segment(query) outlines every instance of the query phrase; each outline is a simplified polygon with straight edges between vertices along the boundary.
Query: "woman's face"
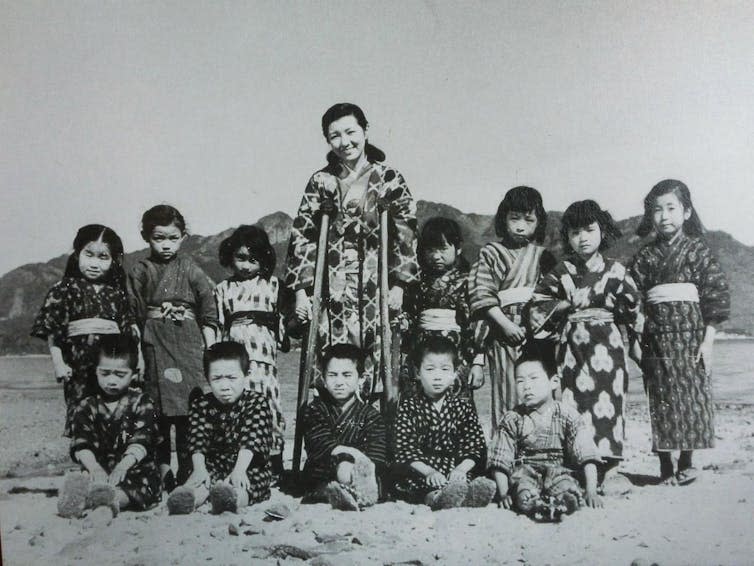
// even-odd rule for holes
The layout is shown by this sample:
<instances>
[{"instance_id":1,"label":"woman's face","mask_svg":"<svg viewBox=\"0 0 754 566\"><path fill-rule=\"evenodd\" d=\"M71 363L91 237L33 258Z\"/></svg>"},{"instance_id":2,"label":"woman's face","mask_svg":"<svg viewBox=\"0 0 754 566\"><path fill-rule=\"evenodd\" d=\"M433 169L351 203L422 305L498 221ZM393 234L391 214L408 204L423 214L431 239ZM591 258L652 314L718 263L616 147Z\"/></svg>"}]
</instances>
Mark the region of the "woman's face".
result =
<instances>
[{"instance_id":1,"label":"woman's face","mask_svg":"<svg viewBox=\"0 0 754 566\"><path fill-rule=\"evenodd\" d=\"M357 163L364 153L366 142L366 131L358 123L356 119L353 115L348 115L332 122L328 127L327 140L332 150L339 159L343 162L350 165Z\"/></svg>"}]
</instances>

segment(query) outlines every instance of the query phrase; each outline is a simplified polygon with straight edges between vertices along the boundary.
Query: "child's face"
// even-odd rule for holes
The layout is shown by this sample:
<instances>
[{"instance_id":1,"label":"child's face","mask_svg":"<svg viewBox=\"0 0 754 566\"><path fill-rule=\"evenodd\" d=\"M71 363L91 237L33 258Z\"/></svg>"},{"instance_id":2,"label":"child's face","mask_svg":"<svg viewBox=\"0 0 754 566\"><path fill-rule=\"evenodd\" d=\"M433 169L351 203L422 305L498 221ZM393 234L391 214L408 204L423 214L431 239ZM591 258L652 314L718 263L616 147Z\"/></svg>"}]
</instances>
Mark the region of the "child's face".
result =
<instances>
[{"instance_id":1,"label":"child's face","mask_svg":"<svg viewBox=\"0 0 754 566\"><path fill-rule=\"evenodd\" d=\"M232 404L236 402L244 391L246 380L240 361L233 359L227 360L218 360L214 361L209 364L207 379L211 390L216 399L223 404Z\"/></svg>"},{"instance_id":2,"label":"child's face","mask_svg":"<svg viewBox=\"0 0 754 566\"><path fill-rule=\"evenodd\" d=\"M584 227L574 228L568 228L568 242L575 253L583 259L589 259L598 251L602 240L602 235L600 227L596 221Z\"/></svg>"},{"instance_id":3,"label":"child's face","mask_svg":"<svg viewBox=\"0 0 754 566\"><path fill-rule=\"evenodd\" d=\"M656 230L663 237L670 239L682 229L684 222L690 218L691 213L691 209L685 209L676 194L671 192L656 198L653 213L653 223Z\"/></svg>"},{"instance_id":4,"label":"child's face","mask_svg":"<svg viewBox=\"0 0 754 566\"><path fill-rule=\"evenodd\" d=\"M443 243L440 247L428 248L423 251L425 264L435 271L445 271L451 268L456 262L459 252L458 248L454 245L450 243L443 237Z\"/></svg>"},{"instance_id":5,"label":"child's face","mask_svg":"<svg viewBox=\"0 0 754 566\"><path fill-rule=\"evenodd\" d=\"M157 256L164 261L169 261L175 257L186 237L183 231L174 224L164 226L156 226L152 231L149 238L149 244L153 255Z\"/></svg>"},{"instance_id":6,"label":"child's face","mask_svg":"<svg viewBox=\"0 0 754 566\"><path fill-rule=\"evenodd\" d=\"M235 274L242 279L251 279L257 276L261 268L259 261L250 254L248 247L242 246L235 251L233 255L233 269Z\"/></svg>"},{"instance_id":7,"label":"child's face","mask_svg":"<svg viewBox=\"0 0 754 566\"><path fill-rule=\"evenodd\" d=\"M422 386L424 393L431 399L436 400L442 397L453 384L456 378L453 355L449 353L435 353L429 352L424 355L420 365L417 369L418 378Z\"/></svg>"},{"instance_id":8,"label":"child's face","mask_svg":"<svg viewBox=\"0 0 754 566\"><path fill-rule=\"evenodd\" d=\"M515 374L516 387L518 398L520 403L529 408L537 408L552 400L552 393L558 383L557 378L548 376L546 371L541 363L537 361L529 361L521 363L516 369Z\"/></svg>"},{"instance_id":9,"label":"child's face","mask_svg":"<svg viewBox=\"0 0 754 566\"><path fill-rule=\"evenodd\" d=\"M510 210L506 216L506 226L507 232L512 239L520 241L529 241L533 237L538 225L538 220L535 211L526 212L514 211Z\"/></svg>"},{"instance_id":10,"label":"child's face","mask_svg":"<svg viewBox=\"0 0 754 566\"><path fill-rule=\"evenodd\" d=\"M100 388L106 395L113 397L121 396L129 387L134 376L134 372L127 359L110 357L105 355L101 355L96 370L97 381Z\"/></svg>"},{"instance_id":11,"label":"child's face","mask_svg":"<svg viewBox=\"0 0 754 566\"><path fill-rule=\"evenodd\" d=\"M359 376L357 365L354 360L346 359L332 358L329 362L325 371L324 380L325 388L332 397L338 402L344 402L351 398L357 391Z\"/></svg>"},{"instance_id":12,"label":"child's face","mask_svg":"<svg viewBox=\"0 0 754 566\"><path fill-rule=\"evenodd\" d=\"M105 278L113 263L113 259L108 245L101 240L89 242L78 254L78 266L81 273L85 279L94 282L100 281Z\"/></svg>"}]
</instances>

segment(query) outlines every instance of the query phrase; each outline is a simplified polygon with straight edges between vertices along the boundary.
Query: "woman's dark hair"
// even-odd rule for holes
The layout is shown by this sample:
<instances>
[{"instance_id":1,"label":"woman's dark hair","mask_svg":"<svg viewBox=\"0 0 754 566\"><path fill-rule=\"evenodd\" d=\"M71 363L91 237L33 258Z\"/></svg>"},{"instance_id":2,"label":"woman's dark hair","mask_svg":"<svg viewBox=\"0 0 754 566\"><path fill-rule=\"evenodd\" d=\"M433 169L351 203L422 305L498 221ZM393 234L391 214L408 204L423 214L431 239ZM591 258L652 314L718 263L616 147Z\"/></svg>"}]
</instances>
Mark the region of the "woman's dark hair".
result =
<instances>
[{"instance_id":1,"label":"woman's dark hair","mask_svg":"<svg viewBox=\"0 0 754 566\"><path fill-rule=\"evenodd\" d=\"M326 374L328 365L332 359L345 359L353 361L359 374L363 372L365 357L364 351L359 347L353 344L347 343L339 343L331 346L325 350L322 359L322 373Z\"/></svg>"},{"instance_id":2,"label":"woman's dark hair","mask_svg":"<svg viewBox=\"0 0 754 566\"><path fill-rule=\"evenodd\" d=\"M112 334L101 336L97 348L99 358L105 357L115 359L119 359L127 361L129 367L133 372L137 371L138 359L138 347L137 340L129 334Z\"/></svg>"},{"instance_id":3,"label":"woman's dark hair","mask_svg":"<svg viewBox=\"0 0 754 566\"><path fill-rule=\"evenodd\" d=\"M108 246L112 259L112 264L103 281L105 283L112 284L125 288L125 272L122 265L124 251L122 241L115 231L106 226L98 224L91 224L80 227L73 241L73 253L68 257L64 277L84 278L79 268L79 254L89 243L101 240Z\"/></svg>"},{"instance_id":4,"label":"woman's dark hair","mask_svg":"<svg viewBox=\"0 0 754 566\"><path fill-rule=\"evenodd\" d=\"M533 235L534 242L542 243L545 238L547 222L547 215L543 205L543 201L540 193L536 189L525 186L519 186L511 189L506 193L497 210L494 223L497 236L503 238L508 235L506 221L509 212L528 213L534 212L537 219L537 226Z\"/></svg>"},{"instance_id":5,"label":"woman's dark hair","mask_svg":"<svg viewBox=\"0 0 754 566\"><path fill-rule=\"evenodd\" d=\"M427 250L435 249L444 247L446 243L452 245L460 252L463 242L462 231L460 225L455 221L451 219L442 217L432 217L426 221L422 228L418 244L417 252L420 264L423 269L427 269L426 262L424 256ZM458 266L463 269L468 269L468 262L461 254L457 261Z\"/></svg>"},{"instance_id":6,"label":"woman's dark hair","mask_svg":"<svg viewBox=\"0 0 754 566\"><path fill-rule=\"evenodd\" d=\"M152 232L156 226L167 226L174 225L181 230L182 233L186 233L186 223L182 214L175 208L166 204L161 204L151 208L144 213L141 220L141 235L144 241L148 242Z\"/></svg>"},{"instance_id":7,"label":"woman's dark hair","mask_svg":"<svg viewBox=\"0 0 754 566\"><path fill-rule=\"evenodd\" d=\"M256 259L260 265L259 276L265 279L269 279L275 269L276 255L265 230L255 225L241 225L227 238L221 242L218 252L220 264L224 267L231 268L233 264L233 256L240 247L247 247L252 258Z\"/></svg>"},{"instance_id":8,"label":"woman's dark hair","mask_svg":"<svg viewBox=\"0 0 754 566\"><path fill-rule=\"evenodd\" d=\"M702 236L705 231L702 223L692 203L690 192L688 188L683 182L672 179L666 179L656 184L647 195L644 200L644 215L636 233L641 237L647 236L654 230L653 213L656 199L661 196L671 193L675 194L684 208L691 211L690 217L683 223L683 232L690 236Z\"/></svg>"},{"instance_id":9,"label":"woman's dark hair","mask_svg":"<svg viewBox=\"0 0 754 566\"><path fill-rule=\"evenodd\" d=\"M221 341L214 344L206 349L203 356L203 366L205 378L209 378L209 369L211 364L216 361L227 360L234 360L238 362L244 375L248 373L250 365L249 357L244 345L236 342L226 341Z\"/></svg>"},{"instance_id":10,"label":"woman's dark hair","mask_svg":"<svg viewBox=\"0 0 754 566\"><path fill-rule=\"evenodd\" d=\"M572 203L566 210L562 217L560 231L564 250L573 251L570 245L569 240L568 231L574 229L584 228L596 222L599 226L601 233L601 239L599 251L603 251L609 247L613 242L620 238L622 234L609 212L601 209L598 203L593 200L584 200Z\"/></svg>"},{"instance_id":11,"label":"woman's dark hair","mask_svg":"<svg viewBox=\"0 0 754 566\"><path fill-rule=\"evenodd\" d=\"M350 103L337 103L329 108L323 115L321 123L323 134L327 141L329 127L333 122L347 116L354 116L359 126L365 131L368 126L368 122L362 109L357 105ZM383 151L366 141L364 150L367 160L372 163L384 161L386 157ZM334 152L330 151L327 155L328 164L332 167L341 164Z\"/></svg>"}]
</instances>

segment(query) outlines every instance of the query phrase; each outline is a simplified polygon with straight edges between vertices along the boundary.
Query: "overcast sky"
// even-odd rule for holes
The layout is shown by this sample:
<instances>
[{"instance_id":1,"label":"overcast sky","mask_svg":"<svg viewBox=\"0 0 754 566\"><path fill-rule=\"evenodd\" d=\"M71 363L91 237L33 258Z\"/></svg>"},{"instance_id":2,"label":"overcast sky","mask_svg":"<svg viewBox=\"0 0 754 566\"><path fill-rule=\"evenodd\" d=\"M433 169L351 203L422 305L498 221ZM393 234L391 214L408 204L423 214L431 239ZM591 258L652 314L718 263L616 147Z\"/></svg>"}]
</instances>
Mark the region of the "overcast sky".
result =
<instances>
[{"instance_id":1,"label":"overcast sky","mask_svg":"<svg viewBox=\"0 0 754 566\"><path fill-rule=\"evenodd\" d=\"M547 209L563 210L572 200L593 197L620 218L640 213L643 196L660 178L675 177L687 181L703 221L710 227L726 229L746 244L754 244L754 3L750 2L332 2L98 2L6 0L0 4L0 185L2 192L0 273L29 261L41 261L68 251L77 227L94 221L110 225L123 237L128 251L142 246L138 233L139 216L148 206L167 201L182 210L194 233L211 234L277 210L294 214L309 175L323 164L326 147L319 125L323 111L338 100L360 103L371 123L370 140L387 153L389 163L403 172L416 198L446 202L464 211L492 214L507 188L526 183L542 191Z\"/></svg>"}]
</instances>

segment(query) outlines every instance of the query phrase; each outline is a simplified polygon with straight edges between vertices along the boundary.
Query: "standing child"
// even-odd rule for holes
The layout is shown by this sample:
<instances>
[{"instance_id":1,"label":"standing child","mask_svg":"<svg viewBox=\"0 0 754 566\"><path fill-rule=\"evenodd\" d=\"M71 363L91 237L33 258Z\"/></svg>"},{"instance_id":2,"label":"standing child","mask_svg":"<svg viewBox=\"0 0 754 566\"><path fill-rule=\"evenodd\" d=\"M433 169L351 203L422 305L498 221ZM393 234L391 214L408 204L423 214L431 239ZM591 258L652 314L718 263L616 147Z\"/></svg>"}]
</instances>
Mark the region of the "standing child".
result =
<instances>
[{"instance_id":1,"label":"standing child","mask_svg":"<svg viewBox=\"0 0 754 566\"><path fill-rule=\"evenodd\" d=\"M220 244L219 251L220 265L233 270L233 276L217 285L215 295L222 339L244 344L250 359L249 379L254 390L264 395L269 401L273 417L273 440L271 454L273 473L282 474L285 423L280 398L280 386L277 376L277 353L279 345L283 346L284 332L278 307L280 290L279 280L273 275L276 259L274 250L265 231L257 226L242 225Z\"/></svg>"},{"instance_id":2,"label":"standing child","mask_svg":"<svg viewBox=\"0 0 754 566\"><path fill-rule=\"evenodd\" d=\"M450 392L455 379L456 347L447 337L431 336L417 346L415 370L423 390L401 400L394 423L393 462L396 493L402 498L415 503L424 502L435 510L461 506L486 506L494 496L495 486L491 480L479 476L469 483L469 479L484 473L486 458L486 445L481 425L472 402Z\"/></svg>"},{"instance_id":3,"label":"standing child","mask_svg":"<svg viewBox=\"0 0 754 566\"><path fill-rule=\"evenodd\" d=\"M522 324L522 312L527 303L531 300L534 288L542 273L546 273L555 263L554 257L540 245L544 240L547 218L540 193L533 188L522 186L509 190L500 204L495 219L495 231L501 241L486 244L480 251L478 260L472 267L469 278L469 302L472 316L481 320L477 327L477 346L486 351L491 379L492 424L495 429L505 411L513 409L517 404L514 370L514 364L526 339L526 332ZM472 368L473 379L478 382L484 360L476 359Z\"/></svg>"},{"instance_id":4,"label":"standing child","mask_svg":"<svg viewBox=\"0 0 754 566\"><path fill-rule=\"evenodd\" d=\"M160 408L159 426L163 441L158 448L158 459L165 488L169 491L175 484L170 466L171 458L170 426L175 425L176 449L178 460L177 483L181 484L191 473L191 460L188 451L188 415L189 394L196 388L202 386L202 353L206 345L213 344L217 322L217 312L213 296L213 281L189 258L177 254L187 237L185 220L179 211L168 205L158 205L145 212L142 218L141 236L149 245L151 254L134 266L129 276L129 290L133 307L141 328L146 371L147 390Z\"/></svg>"},{"instance_id":5,"label":"standing child","mask_svg":"<svg viewBox=\"0 0 754 566\"><path fill-rule=\"evenodd\" d=\"M560 337L557 360L563 388L562 402L576 408L591 431L605 464L599 471L604 472L613 467L622 459L624 434L624 408L627 385L626 354L618 324L626 325L631 342L635 344L644 320L640 312L640 295L633 280L621 263L603 256L602 252L621 235L611 216L592 200L577 201L568 207L562 218L561 235L567 255L545 276L537 287L530 314L534 332L545 331Z\"/></svg>"},{"instance_id":6,"label":"standing child","mask_svg":"<svg viewBox=\"0 0 754 566\"><path fill-rule=\"evenodd\" d=\"M638 252L629 271L645 296L646 324L642 341L642 367L649 398L654 450L659 454L662 480L668 483L686 484L694 480L697 475L692 463L692 450L714 447L713 405L710 376L715 326L728 318L730 304L729 290L725 276L703 237L703 227L691 200L690 191L684 183L676 180L664 180L653 187L644 200L644 217L637 231L640 236L647 236L653 229L658 237ZM674 473L671 450L680 450L677 472Z\"/></svg>"},{"instance_id":7,"label":"standing child","mask_svg":"<svg viewBox=\"0 0 754 566\"><path fill-rule=\"evenodd\" d=\"M318 395L307 407L305 415L304 438L307 457L303 475L311 491L305 499L311 502L328 500L333 507L345 510L356 510L376 503L378 498L378 481L381 477L386 464L386 428L382 417L376 409L358 398L359 379L365 356L361 349L351 344L335 344L328 349L323 358L323 383Z\"/></svg>"},{"instance_id":8,"label":"standing child","mask_svg":"<svg viewBox=\"0 0 754 566\"><path fill-rule=\"evenodd\" d=\"M468 396L470 390L482 383L468 383L470 365L474 355L473 330L469 322L469 313L467 287L469 264L462 255L462 233L458 223L450 219L439 217L432 217L423 225L419 241L418 254L421 270L420 283L408 287L405 303L410 326L408 339L403 342L414 347L429 336L438 335L448 337L456 345L459 363L458 374L464 394ZM405 373L410 373L410 364L407 365Z\"/></svg>"},{"instance_id":9,"label":"standing child","mask_svg":"<svg viewBox=\"0 0 754 566\"><path fill-rule=\"evenodd\" d=\"M116 512L122 509L144 510L157 505L160 497L160 475L155 459L155 448L158 442L157 417L154 406L148 395L130 387L137 370L138 342L129 335L102 336L98 346L98 361L96 369L98 392L82 401L75 409L72 419L72 439L70 449L71 456L90 476L84 481L76 481L76 475L68 476L59 502L59 513L64 516L78 516L89 498L88 505L107 504ZM91 488L77 496L76 489L86 488L91 479Z\"/></svg>"},{"instance_id":10,"label":"standing child","mask_svg":"<svg viewBox=\"0 0 754 566\"><path fill-rule=\"evenodd\" d=\"M600 458L592 435L579 414L573 407L553 399L553 392L558 385L555 363L548 351L539 351L528 347L516 361L515 374L520 406L504 415L500 426L494 433L490 449L489 468L496 482L499 498L505 509L514 506L519 511L540 520L555 520L562 514L574 512L582 503L582 492L573 471L583 470L585 481L585 504L591 507L602 507L602 502L597 493L597 468ZM512 488L513 498L508 493Z\"/></svg>"},{"instance_id":11,"label":"standing child","mask_svg":"<svg viewBox=\"0 0 754 566\"><path fill-rule=\"evenodd\" d=\"M211 391L193 400L190 413L190 447L194 470L185 485L175 489L168 499L168 509L171 514L188 514L209 499L214 513L235 512L248 505L268 499L270 495L271 472L269 463L272 417L267 399L262 395L246 388L249 360L244 346L235 342L218 342L207 349L204 355L204 369Z\"/></svg>"},{"instance_id":12,"label":"standing child","mask_svg":"<svg viewBox=\"0 0 754 566\"><path fill-rule=\"evenodd\" d=\"M103 225L91 224L79 228L73 243L73 252L68 260L63 279L50 289L31 330L32 336L47 339L57 381L63 381L64 395L67 408L65 434L71 436L71 420L74 410L82 400L98 392L95 373L98 343L102 335L123 333L130 334L138 332L126 293L124 272L122 267L123 247L121 240L113 230Z\"/></svg>"}]
</instances>

